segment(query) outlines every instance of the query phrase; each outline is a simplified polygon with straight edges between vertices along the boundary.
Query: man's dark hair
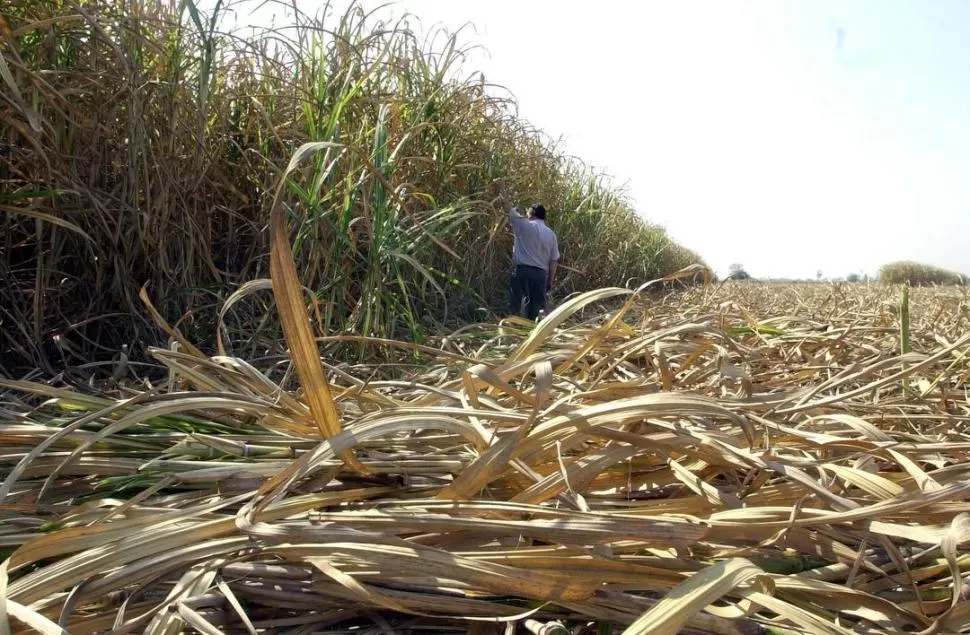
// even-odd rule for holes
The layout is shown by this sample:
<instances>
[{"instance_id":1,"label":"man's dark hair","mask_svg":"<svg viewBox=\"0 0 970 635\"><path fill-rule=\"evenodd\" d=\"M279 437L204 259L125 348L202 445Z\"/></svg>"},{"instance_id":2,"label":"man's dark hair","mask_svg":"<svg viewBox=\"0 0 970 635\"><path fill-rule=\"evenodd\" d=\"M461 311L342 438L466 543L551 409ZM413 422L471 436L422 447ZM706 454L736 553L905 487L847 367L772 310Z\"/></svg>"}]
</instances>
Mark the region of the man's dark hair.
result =
<instances>
[{"instance_id":1,"label":"man's dark hair","mask_svg":"<svg viewBox=\"0 0 970 635\"><path fill-rule=\"evenodd\" d=\"M546 211L543 205L539 204L534 204L531 208L534 217L542 220L546 220Z\"/></svg>"}]
</instances>

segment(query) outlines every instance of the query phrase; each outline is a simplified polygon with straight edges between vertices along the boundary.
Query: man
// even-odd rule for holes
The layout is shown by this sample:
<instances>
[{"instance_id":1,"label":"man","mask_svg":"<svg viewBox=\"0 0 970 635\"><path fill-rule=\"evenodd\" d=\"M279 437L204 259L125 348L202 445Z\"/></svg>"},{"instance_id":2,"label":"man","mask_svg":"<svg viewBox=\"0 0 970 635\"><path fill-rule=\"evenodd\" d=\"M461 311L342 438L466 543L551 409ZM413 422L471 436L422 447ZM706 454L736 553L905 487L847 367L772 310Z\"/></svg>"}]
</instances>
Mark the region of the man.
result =
<instances>
[{"instance_id":1,"label":"man","mask_svg":"<svg viewBox=\"0 0 970 635\"><path fill-rule=\"evenodd\" d=\"M499 195L499 199L508 216L509 222L514 235L513 258L514 270L510 283L511 308L512 314L521 315L534 321L545 308L547 293L553 285L560 256L556 234L546 224L546 209L538 203L530 207L527 212L528 217L524 217L511 205L503 189ZM522 300L526 300L525 313L522 312Z\"/></svg>"}]
</instances>

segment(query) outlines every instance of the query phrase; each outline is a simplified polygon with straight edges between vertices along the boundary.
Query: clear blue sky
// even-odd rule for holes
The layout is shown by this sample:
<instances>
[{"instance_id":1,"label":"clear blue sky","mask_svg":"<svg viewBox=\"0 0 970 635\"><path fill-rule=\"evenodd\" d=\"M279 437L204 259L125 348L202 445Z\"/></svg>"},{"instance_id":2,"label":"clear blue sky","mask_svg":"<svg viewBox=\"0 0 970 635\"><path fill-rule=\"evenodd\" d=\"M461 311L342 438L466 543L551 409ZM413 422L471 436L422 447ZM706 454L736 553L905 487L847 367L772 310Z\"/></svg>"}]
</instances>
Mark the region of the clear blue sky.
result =
<instances>
[{"instance_id":1,"label":"clear blue sky","mask_svg":"<svg viewBox=\"0 0 970 635\"><path fill-rule=\"evenodd\" d=\"M488 50L469 59L467 70L483 70L489 80L509 88L519 101L521 114L553 137L563 136L565 149L617 178L645 217L666 227L672 236L697 251L722 273L736 260L756 276L814 277L817 269L832 277L858 272L874 273L884 261L913 259L970 272L970 0L862 0L634 1L606 0L577 4L547 0L396 0L387 11L415 13L426 26L475 24L462 40ZM322 0L296 0L303 11L315 12L323 6ZM346 0L331 5L342 11Z\"/></svg>"}]
</instances>

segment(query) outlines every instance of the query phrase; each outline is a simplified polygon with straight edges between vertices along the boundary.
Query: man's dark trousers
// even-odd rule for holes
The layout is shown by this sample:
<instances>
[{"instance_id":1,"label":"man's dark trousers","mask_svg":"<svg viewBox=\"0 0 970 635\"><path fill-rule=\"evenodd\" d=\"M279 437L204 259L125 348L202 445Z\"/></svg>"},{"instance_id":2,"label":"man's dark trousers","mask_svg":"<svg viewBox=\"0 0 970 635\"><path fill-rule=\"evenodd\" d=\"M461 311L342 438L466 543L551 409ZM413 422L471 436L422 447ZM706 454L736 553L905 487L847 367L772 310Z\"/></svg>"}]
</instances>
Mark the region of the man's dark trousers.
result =
<instances>
[{"instance_id":1,"label":"man's dark trousers","mask_svg":"<svg viewBox=\"0 0 970 635\"><path fill-rule=\"evenodd\" d=\"M524 316L529 319L535 321L540 311L545 309L547 284L547 272L541 268L524 265L516 265L510 284L511 310L513 315L523 315L522 308L523 298L526 302Z\"/></svg>"}]
</instances>

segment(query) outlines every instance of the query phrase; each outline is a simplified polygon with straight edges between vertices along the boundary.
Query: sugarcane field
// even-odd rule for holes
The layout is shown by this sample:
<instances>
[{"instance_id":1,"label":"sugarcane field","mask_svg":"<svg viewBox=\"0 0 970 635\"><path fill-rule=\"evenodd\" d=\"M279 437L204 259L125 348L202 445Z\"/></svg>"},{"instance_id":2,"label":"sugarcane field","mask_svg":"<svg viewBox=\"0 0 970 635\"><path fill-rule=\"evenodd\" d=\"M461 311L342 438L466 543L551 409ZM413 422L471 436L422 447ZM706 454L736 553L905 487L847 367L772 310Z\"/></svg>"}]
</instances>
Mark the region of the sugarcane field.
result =
<instances>
[{"instance_id":1,"label":"sugarcane field","mask_svg":"<svg viewBox=\"0 0 970 635\"><path fill-rule=\"evenodd\" d=\"M425 13L388 19L377 4L222 0L28 0L0 3L0 634L753 635L970 633L970 288L961 272L961 220L913 214L884 224L914 247L890 243L889 230L849 231L866 222L710 209L708 217L667 219L551 140L516 100L474 69L466 34L428 25L426 17L485 15L499 51L505 29L531 29L533 13L550 16L553 5L410 2ZM786 19L751 13L752 24L807 24L808 2ZM510 34L523 63L541 47L570 60L566 42L530 49ZM741 3L709 10L732 16L722 28L744 30ZM918 246L952 235L932 264ZM671 184L678 196L731 198L733 189L691 193ZM606 2L600 11L633 16L633 3ZM837 53L848 55L855 40L838 26ZM248 15L255 25L230 29L230 18ZM660 3L636 18L659 20Z\"/></svg>"}]
</instances>

